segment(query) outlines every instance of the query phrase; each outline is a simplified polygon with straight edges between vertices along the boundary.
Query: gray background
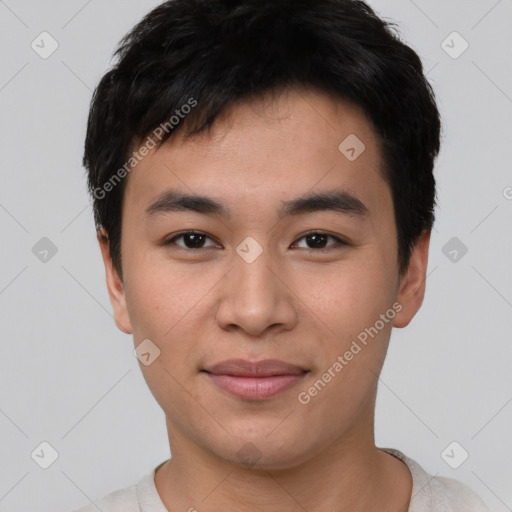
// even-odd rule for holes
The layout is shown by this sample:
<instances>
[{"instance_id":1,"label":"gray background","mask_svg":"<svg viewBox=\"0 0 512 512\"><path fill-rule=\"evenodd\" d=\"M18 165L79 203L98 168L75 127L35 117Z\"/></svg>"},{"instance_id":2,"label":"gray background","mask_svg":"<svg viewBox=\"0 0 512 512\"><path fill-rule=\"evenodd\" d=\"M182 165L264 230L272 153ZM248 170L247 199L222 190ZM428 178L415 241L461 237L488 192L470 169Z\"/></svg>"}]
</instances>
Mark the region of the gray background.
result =
<instances>
[{"instance_id":1,"label":"gray background","mask_svg":"<svg viewBox=\"0 0 512 512\"><path fill-rule=\"evenodd\" d=\"M0 367L0 511L68 511L113 490L133 483L169 455L163 414L148 391L133 353L133 340L116 329L113 321L81 163L86 120L92 90L109 65L110 57L120 37L158 2L146 0L42 0L0 0L1 72L0 76L1 160L0 218L2 239L0 278L1 359ZM421 463L429 473L455 477L478 491L494 512L512 510L512 388L511 384L512 274L512 180L510 149L512 141L512 1L374 0L372 4L382 16L396 20L405 40L420 53L437 94L444 121L443 149L436 170L440 204L431 246L425 303L409 327L395 332L382 376L377 409L377 446L396 447ZM53 54L44 60L30 46L46 30L60 45ZM452 441L460 443L447 453L452 466L466 449L470 457L457 469L452 469L441 455ZM40 463L49 462L50 450L39 445L46 440L59 454L49 469L42 469L30 455ZM58 251L44 253L44 242L32 249L43 236L50 239ZM457 59L465 42L452 32L456 31L470 44Z\"/></svg>"}]
</instances>

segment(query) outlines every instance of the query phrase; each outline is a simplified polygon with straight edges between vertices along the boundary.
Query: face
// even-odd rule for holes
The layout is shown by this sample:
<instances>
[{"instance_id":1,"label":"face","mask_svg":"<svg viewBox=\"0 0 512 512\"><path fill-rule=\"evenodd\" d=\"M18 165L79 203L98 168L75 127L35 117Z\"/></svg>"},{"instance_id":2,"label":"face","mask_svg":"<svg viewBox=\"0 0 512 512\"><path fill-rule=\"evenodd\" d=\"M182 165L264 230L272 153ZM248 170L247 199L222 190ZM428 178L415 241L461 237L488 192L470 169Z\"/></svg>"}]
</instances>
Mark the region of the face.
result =
<instances>
[{"instance_id":1,"label":"face","mask_svg":"<svg viewBox=\"0 0 512 512\"><path fill-rule=\"evenodd\" d=\"M148 386L165 413L173 452L173 439L183 439L220 459L237 463L248 460L260 468L286 468L308 460L344 439L363 443L371 428L377 379L384 360L392 326L405 327L422 303L429 237L424 235L413 251L408 273L398 275L397 239L391 191L383 177L379 142L370 123L358 108L312 90L288 90L270 101L256 100L237 105L216 121L212 131L186 141L177 138L147 155L130 174L126 185L122 222L123 281L113 272L107 241L100 239L117 326L134 337L135 347L143 342L150 364L140 364ZM220 365L234 359L246 362ZM183 196L201 196L194 200Z\"/></svg>"}]
</instances>

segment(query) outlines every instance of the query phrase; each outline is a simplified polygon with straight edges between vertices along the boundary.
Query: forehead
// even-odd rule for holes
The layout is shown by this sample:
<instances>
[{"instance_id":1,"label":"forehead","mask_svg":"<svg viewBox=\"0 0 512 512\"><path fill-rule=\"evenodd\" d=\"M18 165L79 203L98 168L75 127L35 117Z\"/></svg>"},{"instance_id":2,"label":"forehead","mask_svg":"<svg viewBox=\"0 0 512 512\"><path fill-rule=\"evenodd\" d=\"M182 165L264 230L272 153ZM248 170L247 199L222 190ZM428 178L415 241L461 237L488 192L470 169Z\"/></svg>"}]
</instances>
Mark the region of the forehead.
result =
<instances>
[{"instance_id":1,"label":"forehead","mask_svg":"<svg viewBox=\"0 0 512 512\"><path fill-rule=\"evenodd\" d=\"M159 148L151 150L130 173L125 193L131 207L144 209L167 188L184 192L221 198L227 204L251 207L268 206L269 202L279 202L320 189L342 188L363 201L371 210L383 206L383 194L389 196L390 191L383 177L380 144L372 125L361 110L352 104L309 89L294 88L232 105L217 118L210 130L185 139L178 132Z\"/></svg>"}]
</instances>

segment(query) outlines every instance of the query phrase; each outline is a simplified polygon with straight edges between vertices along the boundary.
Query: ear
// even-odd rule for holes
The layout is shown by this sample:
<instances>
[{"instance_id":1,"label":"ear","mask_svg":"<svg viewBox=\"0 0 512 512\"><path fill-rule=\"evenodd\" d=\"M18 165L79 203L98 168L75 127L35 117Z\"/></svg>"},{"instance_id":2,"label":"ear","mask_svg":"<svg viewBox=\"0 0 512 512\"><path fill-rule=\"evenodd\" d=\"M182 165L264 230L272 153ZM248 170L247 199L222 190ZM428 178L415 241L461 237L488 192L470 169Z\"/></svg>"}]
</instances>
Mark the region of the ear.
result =
<instances>
[{"instance_id":1,"label":"ear","mask_svg":"<svg viewBox=\"0 0 512 512\"><path fill-rule=\"evenodd\" d=\"M413 248L408 268L404 275L400 279L397 301L402 305L402 309L396 315L393 322L394 327L402 328L408 325L421 306L423 301L425 291L426 279L426 273L428 261L428 253L430 238L430 231L424 231Z\"/></svg>"},{"instance_id":2,"label":"ear","mask_svg":"<svg viewBox=\"0 0 512 512\"><path fill-rule=\"evenodd\" d=\"M106 282L109 295L113 309L115 322L118 328L123 332L127 334L132 334L132 328L127 309L124 289L122 281L114 267L111 256L109 242L107 233L103 227L100 227L97 232L97 236L101 251L106 273Z\"/></svg>"}]
</instances>

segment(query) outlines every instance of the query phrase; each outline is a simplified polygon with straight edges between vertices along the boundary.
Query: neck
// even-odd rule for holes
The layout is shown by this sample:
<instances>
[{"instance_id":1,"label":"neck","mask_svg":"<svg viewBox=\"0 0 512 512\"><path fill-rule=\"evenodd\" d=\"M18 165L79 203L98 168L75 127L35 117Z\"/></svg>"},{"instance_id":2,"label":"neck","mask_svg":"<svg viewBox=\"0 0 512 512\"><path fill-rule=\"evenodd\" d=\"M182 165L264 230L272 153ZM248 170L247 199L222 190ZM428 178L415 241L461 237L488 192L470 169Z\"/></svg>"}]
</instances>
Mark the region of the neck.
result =
<instances>
[{"instance_id":1,"label":"neck","mask_svg":"<svg viewBox=\"0 0 512 512\"><path fill-rule=\"evenodd\" d=\"M352 429L330 443L312 457L301 463L285 469L267 469L249 468L221 458L199 446L168 422L168 429L172 450L172 458L159 468L155 476L155 485L164 504L169 510L181 510L217 512L228 510L279 512L283 510L301 512L305 510L347 512L391 511L404 512L408 510L412 487L412 478L405 464L375 447L373 435L373 416L370 421L358 422L357 428Z\"/></svg>"}]
</instances>

